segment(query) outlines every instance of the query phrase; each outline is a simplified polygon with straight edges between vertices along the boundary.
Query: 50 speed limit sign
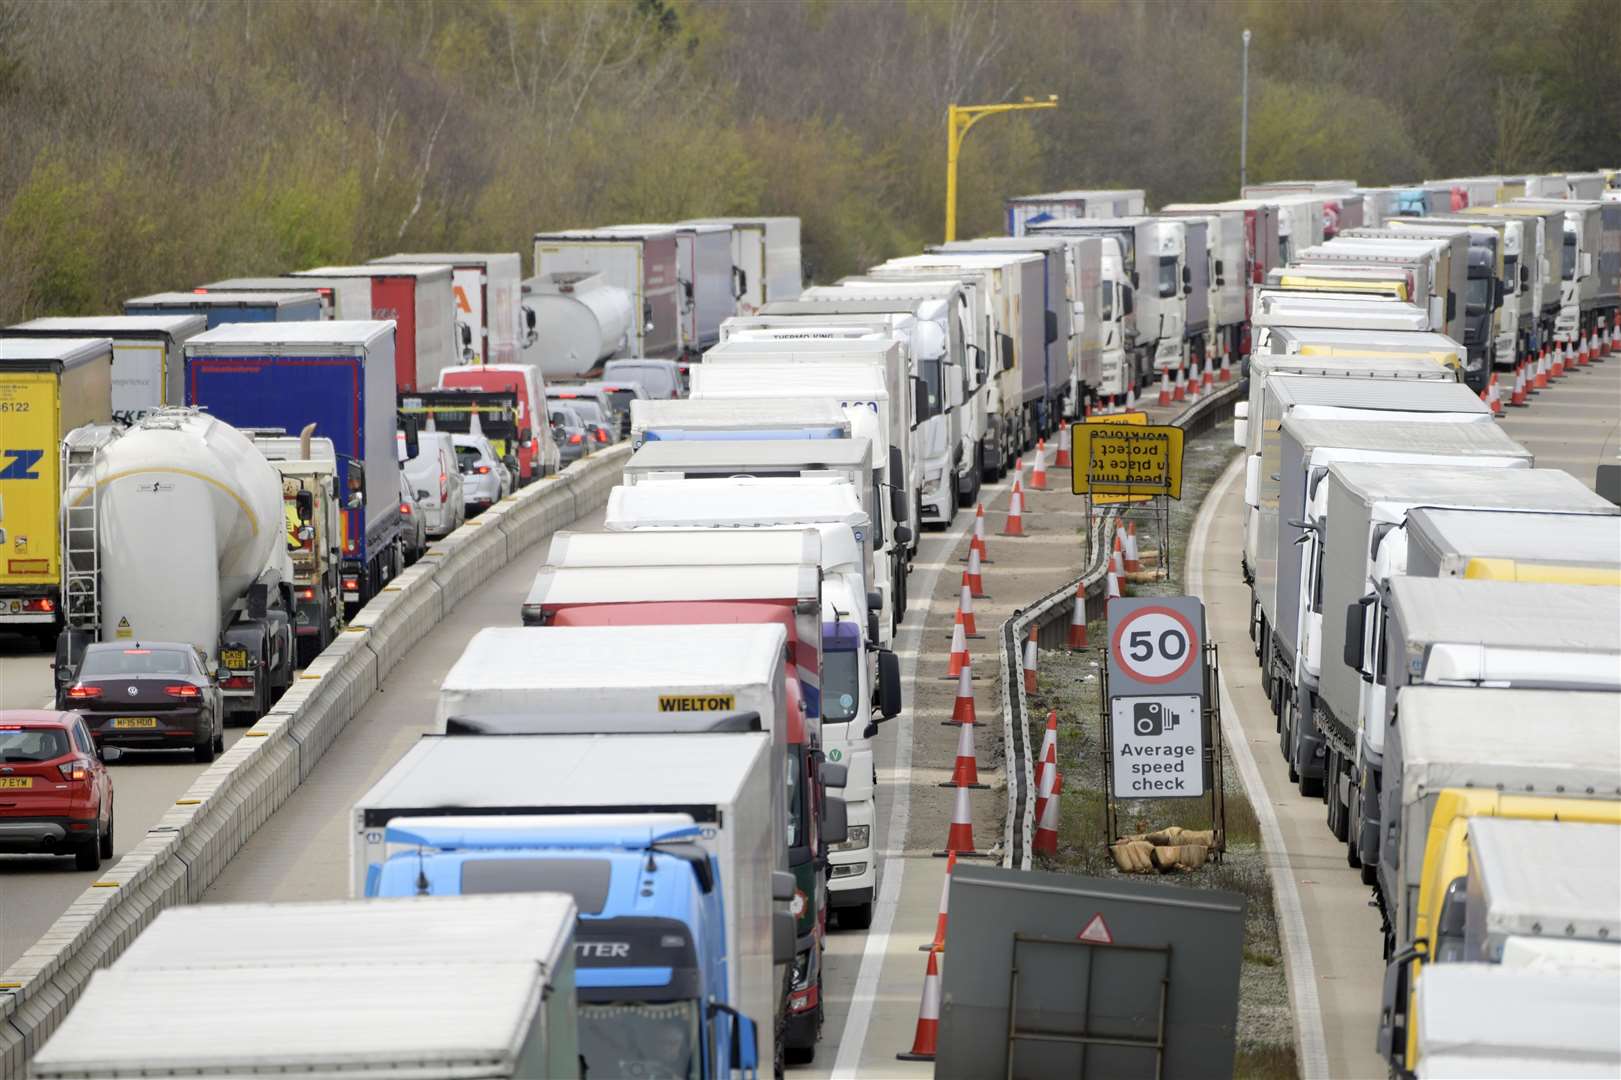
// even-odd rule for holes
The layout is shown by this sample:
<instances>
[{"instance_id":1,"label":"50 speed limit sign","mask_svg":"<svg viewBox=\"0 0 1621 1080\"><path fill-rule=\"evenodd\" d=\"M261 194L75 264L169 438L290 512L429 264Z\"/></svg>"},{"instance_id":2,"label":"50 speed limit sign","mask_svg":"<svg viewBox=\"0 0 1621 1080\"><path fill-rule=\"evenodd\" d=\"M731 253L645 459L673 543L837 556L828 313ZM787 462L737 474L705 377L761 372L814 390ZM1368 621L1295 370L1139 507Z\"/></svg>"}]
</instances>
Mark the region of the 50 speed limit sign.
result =
<instances>
[{"instance_id":1,"label":"50 speed limit sign","mask_svg":"<svg viewBox=\"0 0 1621 1080\"><path fill-rule=\"evenodd\" d=\"M1108 607L1109 637L1108 661L1111 696L1178 693L1202 695L1204 678L1203 645L1204 622L1202 603L1191 596L1111 600Z\"/></svg>"}]
</instances>

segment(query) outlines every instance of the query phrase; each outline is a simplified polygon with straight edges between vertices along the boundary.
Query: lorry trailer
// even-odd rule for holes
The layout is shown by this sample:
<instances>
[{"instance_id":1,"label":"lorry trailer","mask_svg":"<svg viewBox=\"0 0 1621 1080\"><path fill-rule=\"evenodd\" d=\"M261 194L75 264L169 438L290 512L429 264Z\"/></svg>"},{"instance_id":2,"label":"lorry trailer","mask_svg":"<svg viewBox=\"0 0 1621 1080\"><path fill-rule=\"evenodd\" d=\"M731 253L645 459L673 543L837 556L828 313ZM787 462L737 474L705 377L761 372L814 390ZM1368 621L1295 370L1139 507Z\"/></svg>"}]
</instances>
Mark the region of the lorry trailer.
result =
<instances>
[{"instance_id":1,"label":"lorry trailer","mask_svg":"<svg viewBox=\"0 0 1621 1080\"><path fill-rule=\"evenodd\" d=\"M536 330L532 315L522 305L522 268L520 254L514 253L456 253L396 254L368 260L372 266L450 265L454 320L457 327L456 339L463 344L463 359L468 364L507 364L521 362L523 349L535 339Z\"/></svg>"},{"instance_id":2,"label":"lorry trailer","mask_svg":"<svg viewBox=\"0 0 1621 1080\"><path fill-rule=\"evenodd\" d=\"M168 292L129 299L124 303L124 313L131 316L178 315L201 315L206 318L208 330L233 322L293 322L328 318L321 296L307 288L296 291Z\"/></svg>"},{"instance_id":3,"label":"lorry trailer","mask_svg":"<svg viewBox=\"0 0 1621 1080\"><path fill-rule=\"evenodd\" d=\"M668 226L623 226L536 234L533 266L537 278L559 273L600 275L602 284L620 290L628 297L631 317L623 355L674 358L681 352L680 296L676 231ZM547 320L536 315L542 330Z\"/></svg>"},{"instance_id":4,"label":"lorry trailer","mask_svg":"<svg viewBox=\"0 0 1621 1080\"><path fill-rule=\"evenodd\" d=\"M472 326L458 322L450 264L396 264L384 265L332 266L296 272L293 278L332 279L359 279L370 283L370 311L357 317L395 322L394 362L396 391L403 392L434 386L442 369L471 361L473 350Z\"/></svg>"},{"instance_id":5,"label":"lorry trailer","mask_svg":"<svg viewBox=\"0 0 1621 1080\"><path fill-rule=\"evenodd\" d=\"M0 336L19 338L110 338L112 345L111 415L114 422L127 424L162 406L184 404L183 375L183 342L206 329L206 319L200 315L112 316L41 318L6 328Z\"/></svg>"}]
</instances>

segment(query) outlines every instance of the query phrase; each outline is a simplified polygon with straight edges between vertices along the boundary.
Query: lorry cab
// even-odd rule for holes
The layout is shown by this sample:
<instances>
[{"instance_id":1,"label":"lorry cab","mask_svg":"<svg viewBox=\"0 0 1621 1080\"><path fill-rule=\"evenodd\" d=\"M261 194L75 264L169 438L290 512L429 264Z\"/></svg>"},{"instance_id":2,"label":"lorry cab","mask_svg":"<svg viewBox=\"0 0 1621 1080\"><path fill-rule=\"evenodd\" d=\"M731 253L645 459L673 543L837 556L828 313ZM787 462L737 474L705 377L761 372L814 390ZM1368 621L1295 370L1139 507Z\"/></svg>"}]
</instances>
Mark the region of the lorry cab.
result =
<instances>
[{"instance_id":1,"label":"lorry cab","mask_svg":"<svg viewBox=\"0 0 1621 1080\"><path fill-rule=\"evenodd\" d=\"M514 363L453 366L439 372L438 387L442 389L510 393L516 397L516 430L509 435L484 431L500 454L516 457L519 468L517 483L521 486L557 472L560 467L560 454L551 433L551 425L545 422L545 381L535 365Z\"/></svg>"},{"instance_id":2,"label":"lorry cab","mask_svg":"<svg viewBox=\"0 0 1621 1080\"><path fill-rule=\"evenodd\" d=\"M341 564L335 552L339 544L341 505L339 497L336 452L330 439L311 435L289 436L278 430L248 430L243 431L281 476L288 552L293 564L295 605L293 617L299 667L307 666L337 635L345 621L341 593Z\"/></svg>"}]
</instances>

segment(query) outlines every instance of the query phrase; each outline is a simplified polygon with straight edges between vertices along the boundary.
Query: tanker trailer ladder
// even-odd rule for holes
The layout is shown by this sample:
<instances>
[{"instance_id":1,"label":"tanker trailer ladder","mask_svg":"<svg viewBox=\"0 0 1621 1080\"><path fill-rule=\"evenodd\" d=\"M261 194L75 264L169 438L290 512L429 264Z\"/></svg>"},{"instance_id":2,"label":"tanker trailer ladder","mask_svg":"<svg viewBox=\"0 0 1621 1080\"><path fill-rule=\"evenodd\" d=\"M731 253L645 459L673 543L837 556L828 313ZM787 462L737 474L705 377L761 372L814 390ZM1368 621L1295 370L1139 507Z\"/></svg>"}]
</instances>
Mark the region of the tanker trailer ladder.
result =
<instances>
[{"instance_id":1,"label":"tanker trailer ladder","mask_svg":"<svg viewBox=\"0 0 1621 1080\"><path fill-rule=\"evenodd\" d=\"M86 633L93 641L98 634L101 622L100 567L98 542L99 490L96 477L102 449L113 436L113 428L101 425L76 429L65 437L60 451L63 515L61 528L62 612L65 628Z\"/></svg>"},{"instance_id":2,"label":"tanker trailer ladder","mask_svg":"<svg viewBox=\"0 0 1621 1080\"><path fill-rule=\"evenodd\" d=\"M1020 669L1020 649L1032 626L1037 627L1037 639L1042 648L1065 648L1077 588L1084 586L1087 619L1103 614L1106 603L1104 580L1109 546L1104 541L1112 532L1119 513L1113 509L1092 521L1091 562L1079 578L1070 580L1014 614L1001 626L999 649L1002 671L1004 735L1007 757L1007 802L1003 867L1031 870L1031 847L1035 823L1034 762L1030 761L1029 709L1023 681L1010 676ZM1209 430L1222 418L1231 416L1234 404L1248 394L1246 381L1231 383L1178 414L1171 424L1184 430L1189 438Z\"/></svg>"}]
</instances>

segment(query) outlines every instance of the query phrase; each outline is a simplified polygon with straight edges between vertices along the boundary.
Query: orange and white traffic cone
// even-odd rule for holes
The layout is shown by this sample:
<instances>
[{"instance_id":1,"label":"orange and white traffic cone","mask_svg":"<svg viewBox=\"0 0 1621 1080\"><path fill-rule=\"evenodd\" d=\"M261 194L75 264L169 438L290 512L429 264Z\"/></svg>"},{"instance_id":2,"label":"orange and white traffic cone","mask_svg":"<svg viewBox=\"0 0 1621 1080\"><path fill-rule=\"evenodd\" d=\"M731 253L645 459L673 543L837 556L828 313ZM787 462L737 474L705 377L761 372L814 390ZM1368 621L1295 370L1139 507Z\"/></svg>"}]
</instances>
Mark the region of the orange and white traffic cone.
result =
<instances>
[{"instance_id":1,"label":"orange and white traffic cone","mask_svg":"<svg viewBox=\"0 0 1621 1080\"><path fill-rule=\"evenodd\" d=\"M962 613L959 609L954 618L952 637L945 680L957 680L963 671L970 663Z\"/></svg>"},{"instance_id":2,"label":"orange and white traffic cone","mask_svg":"<svg viewBox=\"0 0 1621 1080\"><path fill-rule=\"evenodd\" d=\"M1037 639L1037 627L1032 624L1024 647L1022 663L1024 689L1027 694L1035 694L1037 685L1037 670L1039 650Z\"/></svg>"},{"instance_id":3,"label":"orange and white traffic cone","mask_svg":"<svg viewBox=\"0 0 1621 1080\"><path fill-rule=\"evenodd\" d=\"M975 598L984 598L988 595L984 592L980 550L972 545L970 546L968 566L965 572L965 578L970 588L970 595Z\"/></svg>"},{"instance_id":4,"label":"orange and white traffic cone","mask_svg":"<svg viewBox=\"0 0 1621 1080\"><path fill-rule=\"evenodd\" d=\"M1488 385L1489 395L1488 404L1494 416L1502 416L1503 408L1497 373L1493 372L1490 377Z\"/></svg>"},{"instance_id":5,"label":"orange and white traffic cone","mask_svg":"<svg viewBox=\"0 0 1621 1080\"><path fill-rule=\"evenodd\" d=\"M1114 578L1118 594L1123 596L1125 586L1123 558L1121 551L1117 550L1111 553L1108 569L1109 574Z\"/></svg>"},{"instance_id":6,"label":"orange and white traffic cone","mask_svg":"<svg viewBox=\"0 0 1621 1080\"><path fill-rule=\"evenodd\" d=\"M1566 368L1572 368L1578 365L1586 365L1588 361L1588 338L1578 332L1574 360L1568 363Z\"/></svg>"},{"instance_id":7,"label":"orange and white traffic cone","mask_svg":"<svg viewBox=\"0 0 1621 1080\"><path fill-rule=\"evenodd\" d=\"M964 571L961 587L958 612L962 617L965 634L971 638L978 637L973 608L973 590L969 581L968 572Z\"/></svg>"},{"instance_id":8,"label":"orange and white traffic cone","mask_svg":"<svg viewBox=\"0 0 1621 1080\"><path fill-rule=\"evenodd\" d=\"M1621 314L1618 314L1613 320L1605 352L1607 356L1621 349Z\"/></svg>"},{"instance_id":9,"label":"orange and white traffic cone","mask_svg":"<svg viewBox=\"0 0 1621 1080\"><path fill-rule=\"evenodd\" d=\"M1515 369L1515 378L1509 404L1516 407L1524 406L1526 398L1525 384L1526 380L1524 359L1522 359Z\"/></svg>"},{"instance_id":10,"label":"orange and white traffic cone","mask_svg":"<svg viewBox=\"0 0 1621 1080\"><path fill-rule=\"evenodd\" d=\"M1113 544L1111 552L1111 560L1118 568L1118 572L1123 575L1125 571L1125 559L1123 535L1118 529L1113 539Z\"/></svg>"},{"instance_id":11,"label":"orange and white traffic cone","mask_svg":"<svg viewBox=\"0 0 1621 1080\"><path fill-rule=\"evenodd\" d=\"M982 564L990 564L986 542L985 526L984 521L985 517L983 503L978 503L976 507L970 544L971 550L978 550Z\"/></svg>"},{"instance_id":12,"label":"orange and white traffic cone","mask_svg":"<svg viewBox=\"0 0 1621 1080\"><path fill-rule=\"evenodd\" d=\"M1531 385L1533 390L1539 391L1547 386L1549 365L1547 345L1539 353L1536 369L1534 371ZM1556 342L1555 348L1559 347Z\"/></svg>"},{"instance_id":13,"label":"orange and white traffic cone","mask_svg":"<svg viewBox=\"0 0 1621 1080\"><path fill-rule=\"evenodd\" d=\"M1563 349L1556 348L1549 366L1549 382L1563 376L1567 362L1574 363L1574 355L1571 345L1568 341Z\"/></svg>"},{"instance_id":14,"label":"orange and white traffic cone","mask_svg":"<svg viewBox=\"0 0 1621 1080\"><path fill-rule=\"evenodd\" d=\"M1046 490L1045 449L1044 439L1040 439L1038 443L1032 470L1031 490Z\"/></svg>"},{"instance_id":15,"label":"orange and white traffic cone","mask_svg":"<svg viewBox=\"0 0 1621 1080\"><path fill-rule=\"evenodd\" d=\"M977 850L974 843L970 796L971 789L967 787L957 787L954 809L945 849L935 852L937 857L947 857L953 852L966 857L981 857L985 854Z\"/></svg>"},{"instance_id":16,"label":"orange and white traffic cone","mask_svg":"<svg viewBox=\"0 0 1621 1080\"><path fill-rule=\"evenodd\" d=\"M1115 571L1115 565L1112 556L1105 572L1105 600L1123 597L1123 591L1121 582Z\"/></svg>"},{"instance_id":17,"label":"orange and white traffic cone","mask_svg":"<svg viewBox=\"0 0 1621 1080\"><path fill-rule=\"evenodd\" d=\"M1071 623L1069 627L1067 645L1073 651L1088 649L1088 625L1086 609L1086 593L1084 583L1078 585L1073 603Z\"/></svg>"},{"instance_id":18,"label":"orange and white traffic cone","mask_svg":"<svg viewBox=\"0 0 1621 1080\"><path fill-rule=\"evenodd\" d=\"M948 910L950 883L956 864L956 855L953 851L947 857L947 862L938 910L936 932L932 943L918 947L920 951L939 952L944 950L948 921Z\"/></svg>"},{"instance_id":19,"label":"orange and white traffic cone","mask_svg":"<svg viewBox=\"0 0 1621 1080\"><path fill-rule=\"evenodd\" d=\"M1056 855L1058 848L1058 831L1060 804L1059 784L1060 776L1058 769L1054 768L1044 774L1044 780L1050 777L1051 790L1043 802L1032 843L1032 850L1034 854Z\"/></svg>"},{"instance_id":20,"label":"orange and white traffic cone","mask_svg":"<svg viewBox=\"0 0 1621 1080\"><path fill-rule=\"evenodd\" d=\"M963 787L984 789L988 786L979 782L975 746L975 724L970 721L959 725L959 738L955 763L952 777L938 786L944 787Z\"/></svg>"},{"instance_id":21,"label":"orange and white traffic cone","mask_svg":"<svg viewBox=\"0 0 1621 1080\"><path fill-rule=\"evenodd\" d=\"M1202 388L1206 391L1210 390L1213 386L1215 381L1215 375L1212 358L1208 353L1205 357L1203 371Z\"/></svg>"},{"instance_id":22,"label":"orange and white traffic cone","mask_svg":"<svg viewBox=\"0 0 1621 1080\"><path fill-rule=\"evenodd\" d=\"M976 719L974 693L972 683L971 657L969 662L965 663L958 677L958 682L951 720L942 722L946 725L953 725L965 723L974 723Z\"/></svg>"},{"instance_id":23,"label":"orange and white traffic cone","mask_svg":"<svg viewBox=\"0 0 1621 1080\"><path fill-rule=\"evenodd\" d=\"M940 952L931 950L928 955L926 971L913 1045L910 1051L896 1054L897 1059L904 1061L932 1061L936 1060L941 993L938 959Z\"/></svg>"},{"instance_id":24,"label":"orange and white traffic cone","mask_svg":"<svg viewBox=\"0 0 1621 1080\"><path fill-rule=\"evenodd\" d=\"M1230 363L1230 350L1224 341L1222 347L1220 368L1218 374L1218 380L1225 383L1231 381L1232 375Z\"/></svg>"},{"instance_id":25,"label":"orange and white traffic cone","mask_svg":"<svg viewBox=\"0 0 1621 1080\"><path fill-rule=\"evenodd\" d=\"M1157 403L1159 407L1167 407L1171 405L1173 400L1173 392L1168 371L1162 370L1159 383Z\"/></svg>"},{"instance_id":26,"label":"orange and white traffic cone","mask_svg":"<svg viewBox=\"0 0 1621 1080\"><path fill-rule=\"evenodd\" d=\"M1071 444L1071 433L1068 421L1063 421L1060 426L1058 443L1055 458L1055 467L1062 468L1071 466L1070 448Z\"/></svg>"},{"instance_id":27,"label":"orange and white traffic cone","mask_svg":"<svg viewBox=\"0 0 1621 1080\"><path fill-rule=\"evenodd\" d=\"M1138 398L1135 386L1132 385L1124 396L1124 411L1136 411L1140 406L1140 402Z\"/></svg>"},{"instance_id":28,"label":"orange and white traffic cone","mask_svg":"<svg viewBox=\"0 0 1621 1080\"><path fill-rule=\"evenodd\" d=\"M1126 532L1124 546L1123 565L1126 572L1135 572L1141 569L1135 524L1129 521L1126 526Z\"/></svg>"},{"instance_id":29,"label":"orange and white traffic cone","mask_svg":"<svg viewBox=\"0 0 1621 1080\"><path fill-rule=\"evenodd\" d=\"M1023 504L1023 495L1016 485L1010 496L1010 502L1005 525L1000 535L1012 537L1021 537L1025 535L1022 524Z\"/></svg>"},{"instance_id":30,"label":"orange and white traffic cone","mask_svg":"<svg viewBox=\"0 0 1621 1080\"><path fill-rule=\"evenodd\" d=\"M1047 770L1056 768L1057 722L1056 710L1051 710L1049 714L1036 760L1034 780L1037 797L1034 814L1035 819L1039 822L1045 800L1044 790L1045 774Z\"/></svg>"}]
</instances>

